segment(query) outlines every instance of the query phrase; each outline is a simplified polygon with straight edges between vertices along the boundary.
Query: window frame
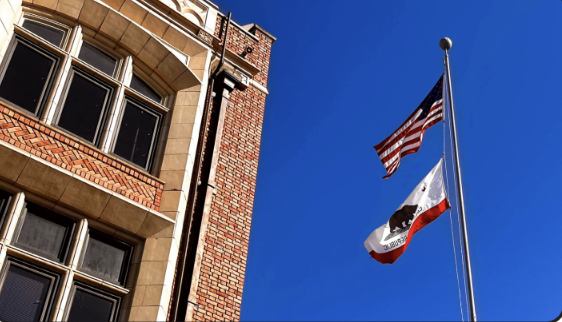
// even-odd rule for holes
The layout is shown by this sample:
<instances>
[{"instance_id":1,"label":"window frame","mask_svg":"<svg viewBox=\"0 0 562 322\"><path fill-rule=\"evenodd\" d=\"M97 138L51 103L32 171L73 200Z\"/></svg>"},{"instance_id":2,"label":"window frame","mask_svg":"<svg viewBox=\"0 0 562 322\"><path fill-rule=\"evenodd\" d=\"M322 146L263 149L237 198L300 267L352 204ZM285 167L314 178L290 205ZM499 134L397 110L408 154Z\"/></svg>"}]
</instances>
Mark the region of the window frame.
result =
<instances>
[{"instance_id":1,"label":"window frame","mask_svg":"<svg viewBox=\"0 0 562 322\"><path fill-rule=\"evenodd\" d=\"M105 45L101 43L97 40L83 33L82 35L82 39L75 55L71 55L73 59L78 61L86 67L93 70L96 73L102 74L107 77L110 77L117 80L123 69L124 57L120 54L114 49L109 48ZM84 60L79 57L82 50L84 44L91 46L116 60L115 68L111 75L107 74Z\"/></svg>"},{"instance_id":2,"label":"window frame","mask_svg":"<svg viewBox=\"0 0 562 322\"><path fill-rule=\"evenodd\" d=\"M22 263L27 271L29 266L46 274L59 279L57 284L50 283L52 293L45 293L45 305L51 305L43 316L45 321L55 319L64 321L70 310L71 305L66 305L72 290L73 283L80 283L91 288L91 294L99 296L104 295L112 300L121 301L112 307L115 322L127 315L127 310L130 306L138 273L136 262L142 254L143 238L123 232L115 233L115 229L97 220L90 218L64 206L51 210L52 206L48 200L38 195L28 194L23 190L11 185L0 185L0 192L5 192L14 196L9 205L9 214L4 224L0 229L3 233L4 238L9 238L2 242L6 251L5 260L0 265L0 292L2 287L1 280L4 266L10 258ZM72 236L65 261L53 260L42 253L27 250L15 244L18 227L26 219L22 219L24 207L31 203L53 212L58 216L76 223L74 232ZM81 269L81 256L88 242L89 230L94 231L115 241L125 253L119 271L122 283L115 280L96 276L89 271ZM6 236L6 230L13 231ZM54 308L64 308L60 311ZM102 240L107 243L107 238Z\"/></svg>"},{"instance_id":3,"label":"window frame","mask_svg":"<svg viewBox=\"0 0 562 322\"><path fill-rule=\"evenodd\" d=\"M62 215L34 202L25 201L12 240L12 245L29 252L56 262L63 264L65 263L70 251L70 246L72 242L72 238L76 229L77 223L76 221L67 216ZM47 212L40 214L34 214L34 215L67 227L67 230L63 239L62 246L57 256L53 256L40 251L38 251L20 243L19 242L20 235L27 215L27 210L28 204L32 204L43 209Z\"/></svg>"},{"instance_id":4,"label":"window frame","mask_svg":"<svg viewBox=\"0 0 562 322\"><path fill-rule=\"evenodd\" d=\"M79 262L76 269L82 273L90 275L120 286L125 287L127 280L132 263L133 254L135 249L134 245L127 243L122 240L96 229L88 228L88 229L82 250L80 256ZM103 275L86 268L85 270L83 265L86 253L88 249L90 239L93 234L95 239L116 248L126 248L125 253L120 271L118 280L112 280Z\"/></svg>"},{"instance_id":5,"label":"window frame","mask_svg":"<svg viewBox=\"0 0 562 322\"><path fill-rule=\"evenodd\" d=\"M77 139L88 143L97 147L103 143L102 141L103 133L107 126L110 113L115 97L117 90L114 84L108 82L76 65L72 64L65 82L63 90L60 95L59 103L57 104L55 113L51 125L55 126L55 127ZM77 73L98 86L109 90L104 101L104 106L96 127L96 131L93 142L76 134L66 129L59 125L60 119L63 113L64 107L74 76Z\"/></svg>"},{"instance_id":6,"label":"window frame","mask_svg":"<svg viewBox=\"0 0 562 322\"><path fill-rule=\"evenodd\" d=\"M72 28L66 25L50 19L37 15L31 13L25 12L22 18L20 23L20 27L28 32L34 36L64 51L68 44L71 32L72 32ZM51 43L45 39L22 26L26 20L32 21L38 23L63 31L63 38L60 45L55 45Z\"/></svg>"},{"instance_id":7,"label":"window frame","mask_svg":"<svg viewBox=\"0 0 562 322\"><path fill-rule=\"evenodd\" d=\"M159 105L163 105L166 95L163 95L159 89L155 88L155 86L146 80L146 78L142 76L137 72L132 72L131 74L131 78L129 84L127 87L129 90L144 100L150 101L151 103ZM138 78L140 82L144 83L147 87L160 96L160 100L156 101L135 89L131 86L131 83L134 77Z\"/></svg>"},{"instance_id":8,"label":"window frame","mask_svg":"<svg viewBox=\"0 0 562 322\"><path fill-rule=\"evenodd\" d=\"M0 232L1 230L2 225L3 226L14 197L14 194L2 189L0 189Z\"/></svg>"},{"instance_id":9,"label":"window frame","mask_svg":"<svg viewBox=\"0 0 562 322\"><path fill-rule=\"evenodd\" d=\"M166 113L169 112L169 108L167 107L170 103L170 96L178 93L161 79L160 80L165 84L161 84L157 80L147 74L144 68L140 67L145 64L137 58L133 56L132 70L130 72L130 76L124 85L129 94L137 98L138 100L145 101L150 105ZM159 95L161 96L161 100L158 102L153 100L134 89L130 86L134 74L137 77Z\"/></svg>"},{"instance_id":10,"label":"window frame","mask_svg":"<svg viewBox=\"0 0 562 322\"><path fill-rule=\"evenodd\" d=\"M91 294L113 301L115 304L113 308L111 313L112 315L109 322L116 321L119 319L121 308L123 301L123 297L104 291L99 288L96 288L85 283L79 281L75 279L72 284L72 289L69 294L65 309L64 321L68 321L74 300L77 289L80 289Z\"/></svg>"},{"instance_id":11,"label":"window frame","mask_svg":"<svg viewBox=\"0 0 562 322\"><path fill-rule=\"evenodd\" d=\"M127 87L124 94L118 117L116 121L116 125L110 147L110 154L115 157L129 164L142 169L150 173L154 164L155 156L159 143L162 130L163 119L166 115L156 108L155 108L149 104L131 95L132 91ZM118 155L114 152L121 128L122 121L126 110L126 106L128 102L130 102L139 108L157 117L157 123L154 130L151 145L147 159L147 164L144 166L137 164L125 158Z\"/></svg>"},{"instance_id":12,"label":"window frame","mask_svg":"<svg viewBox=\"0 0 562 322\"><path fill-rule=\"evenodd\" d=\"M14 265L22 269L51 279L51 283L48 290L44 307L41 316L40 321L45 321L49 319L53 309L58 289L59 289L61 279L61 275L52 271L10 255L8 255L5 260L0 277L0 294L2 291L10 266Z\"/></svg>"},{"instance_id":13,"label":"window frame","mask_svg":"<svg viewBox=\"0 0 562 322\"><path fill-rule=\"evenodd\" d=\"M1 101L13 106L17 107L19 111L28 115L32 115L40 119L44 111L48 98L52 91L54 86L56 76L61 64L61 57L55 54L21 35L15 32L0 65L0 87L4 79L6 73L11 61L16 48L19 43L49 59L53 62L50 69L49 74L41 95L39 99L34 112L29 111L15 103L1 97L0 98ZM26 32L30 32L24 29ZM38 37L33 34L31 35Z\"/></svg>"}]
</instances>

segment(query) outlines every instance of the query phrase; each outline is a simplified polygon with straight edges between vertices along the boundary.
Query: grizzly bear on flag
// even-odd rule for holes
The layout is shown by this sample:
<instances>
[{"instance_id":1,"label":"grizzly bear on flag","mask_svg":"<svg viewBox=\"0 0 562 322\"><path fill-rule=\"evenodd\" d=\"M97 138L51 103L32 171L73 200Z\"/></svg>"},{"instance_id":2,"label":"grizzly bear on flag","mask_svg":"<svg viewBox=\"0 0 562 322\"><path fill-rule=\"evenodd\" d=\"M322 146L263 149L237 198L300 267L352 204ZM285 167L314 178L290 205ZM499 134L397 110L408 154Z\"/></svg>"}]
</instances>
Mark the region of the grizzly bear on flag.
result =
<instances>
[{"instance_id":1,"label":"grizzly bear on flag","mask_svg":"<svg viewBox=\"0 0 562 322\"><path fill-rule=\"evenodd\" d=\"M390 232L394 232L398 227L398 229L407 228L411 225L410 221L414 220L414 215L418 207L417 205L405 205L394 213L390 218L389 223L390 228Z\"/></svg>"}]
</instances>

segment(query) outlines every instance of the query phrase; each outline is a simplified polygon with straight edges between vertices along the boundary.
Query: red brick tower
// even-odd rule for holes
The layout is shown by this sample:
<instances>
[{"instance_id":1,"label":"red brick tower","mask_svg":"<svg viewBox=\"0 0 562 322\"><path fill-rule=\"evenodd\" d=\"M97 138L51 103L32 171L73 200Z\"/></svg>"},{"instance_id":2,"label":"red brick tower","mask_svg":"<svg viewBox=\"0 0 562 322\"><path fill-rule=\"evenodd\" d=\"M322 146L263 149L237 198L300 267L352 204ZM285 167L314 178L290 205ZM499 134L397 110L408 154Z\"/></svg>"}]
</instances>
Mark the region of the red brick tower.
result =
<instances>
[{"instance_id":1,"label":"red brick tower","mask_svg":"<svg viewBox=\"0 0 562 322\"><path fill-rule=\"evenodd\" d=\"M260 27L254 24L241 27L221 15L217 18L215 36L222 40L228 27L225 58L230 53L234 62L226 62L222 67L216 60L213 67L216 77L213 90L214 99L209 107L209 124L203 141L201 171L190 229L185 229L181 249L186 252L182 290L174 295L179 299L176 319L189 320L239 320L247 259L260 149L266 97L268 93L266 88L272 45L276 39ZM256 73L252 80L246 79L237 69L235 60L243 58ZM181 262L176 273L181 275ZM175 286L179 288L179 277ZM172 305L171 310L177 309Z\"/></svg>"}]
</instances>

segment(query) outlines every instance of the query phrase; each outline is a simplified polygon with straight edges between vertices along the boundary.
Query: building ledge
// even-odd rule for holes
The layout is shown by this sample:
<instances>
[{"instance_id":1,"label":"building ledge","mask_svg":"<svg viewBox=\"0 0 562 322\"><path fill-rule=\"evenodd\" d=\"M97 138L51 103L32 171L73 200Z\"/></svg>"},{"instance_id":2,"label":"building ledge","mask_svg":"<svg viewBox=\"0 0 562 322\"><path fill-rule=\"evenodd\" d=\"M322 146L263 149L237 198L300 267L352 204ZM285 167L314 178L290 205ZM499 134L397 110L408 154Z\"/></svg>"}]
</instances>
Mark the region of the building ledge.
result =
<instances>
[{"instance_id":1,"label":"building ledge","mask_svg":"<svg viewBox=\"0 0 562 322\"><path fill-rule=\"evenodd\" d=\"M83 178L79 175L58 167L30 153L10 145L4 141L0 141L0 178L30 192L55 203L54 207L58 205L74 210L84 215L144 239L174 224L175 221L158 212L136 203L119 194L94 184Z\"/></svg>"},{"instance_id":2,"label":"building ledge","mask_svg":"<svg viewBox=\"0 0 562 322\"><path fill-rule=\"evenodd\" d=\"M248 24L241 27L242 28L253 34L255 34L255 30L258 30L265 35L271 39L273 44L276 40L277 42L277 38L258 25L251 23L253 24Z\"/></svg>"},{"instance_id":3,"label":"building ledge","mask_svg":"<svg viewBox=\"0 0 562 322\"><path fill-rule=\"evenodd\" d=\"M0 143L6 146L10 146L26 154L42 160L52 167L70 172L72 176L76 175L96 186L103 188L139 204L139 206L158 211L160 206L164 185L163 181L118 160L95 148L85 144L48 125L40 122L5 104L0 104ZM0 176L8 176L8 182L15 182L20 176L13 177L20 165L16 164L12 166L9 159L0 153Z\"/></svg>"}]
</instances>

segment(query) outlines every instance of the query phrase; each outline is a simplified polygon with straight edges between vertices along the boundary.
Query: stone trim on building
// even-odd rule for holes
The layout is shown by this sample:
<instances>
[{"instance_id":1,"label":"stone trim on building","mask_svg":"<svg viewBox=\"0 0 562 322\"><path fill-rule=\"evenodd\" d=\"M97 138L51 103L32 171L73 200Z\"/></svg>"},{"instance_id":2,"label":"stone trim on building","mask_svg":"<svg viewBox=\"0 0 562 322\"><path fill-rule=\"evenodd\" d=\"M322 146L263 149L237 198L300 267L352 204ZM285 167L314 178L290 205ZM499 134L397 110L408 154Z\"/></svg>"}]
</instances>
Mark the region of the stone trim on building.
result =
<instances>
[{"instance_id":1,"label":"stone trim on building","mask_svg":"<svg viewBox=\"0 0 562 322\"><path fill-rule=\"evenodd\" d=\"M159 211L164 186L164 182L147 174L144 174L96 149L85 145L50 127L40 123L0 103L0 139L10 144L47 161L57 166L76 174L93 183L117 193L155 211Z\"/></svg>"}]
</instances>

